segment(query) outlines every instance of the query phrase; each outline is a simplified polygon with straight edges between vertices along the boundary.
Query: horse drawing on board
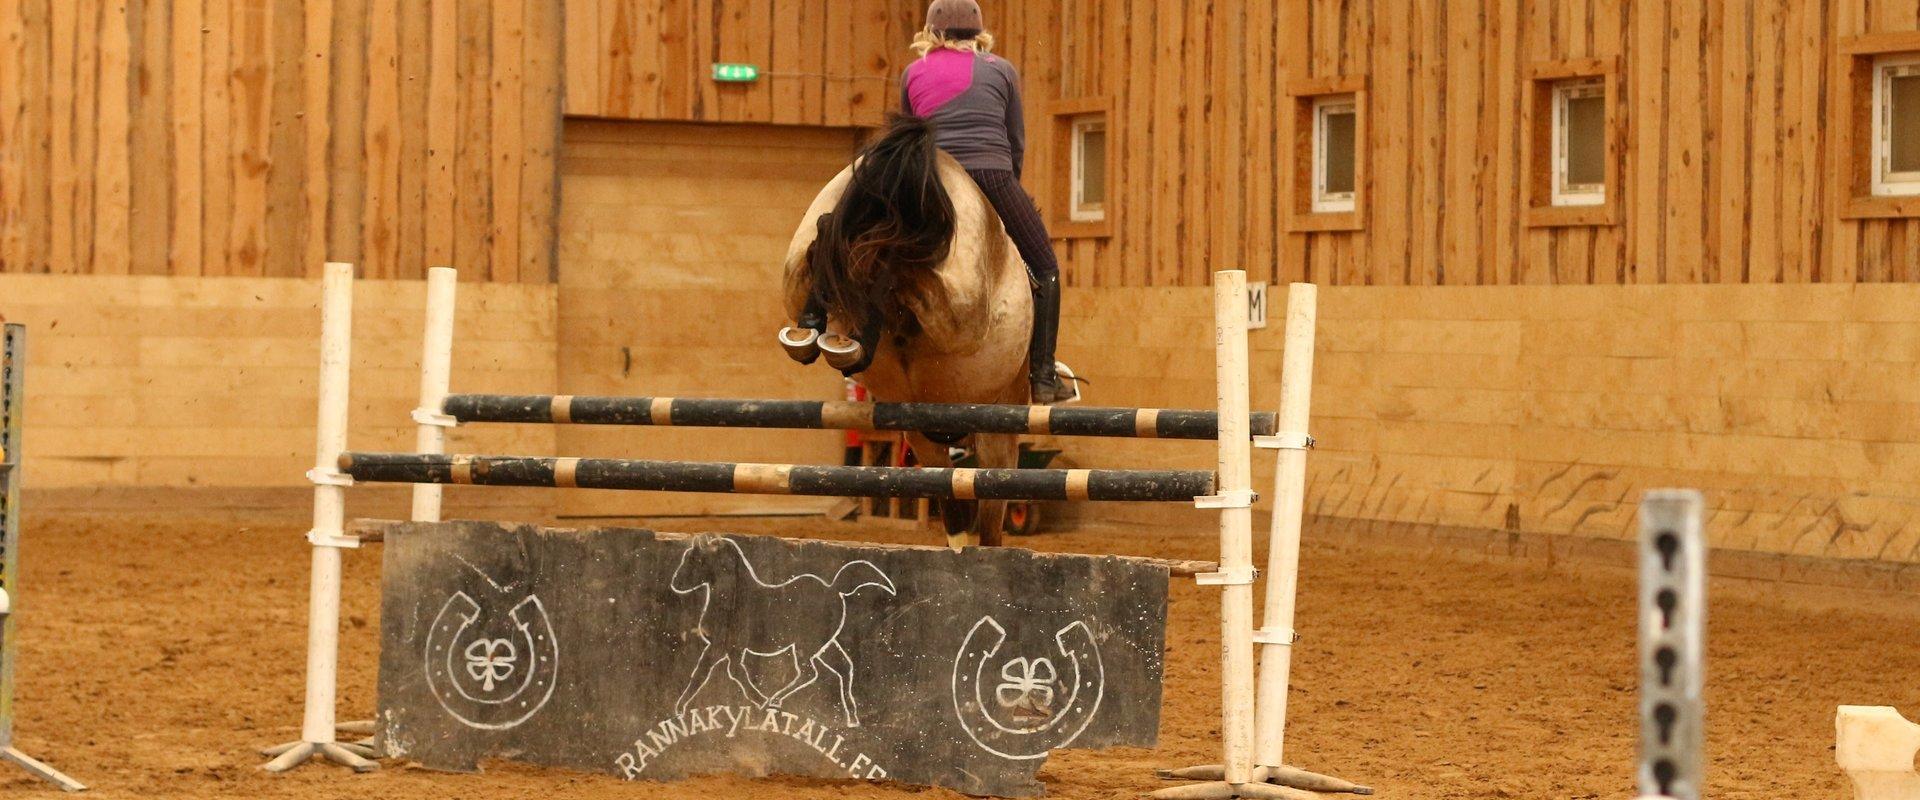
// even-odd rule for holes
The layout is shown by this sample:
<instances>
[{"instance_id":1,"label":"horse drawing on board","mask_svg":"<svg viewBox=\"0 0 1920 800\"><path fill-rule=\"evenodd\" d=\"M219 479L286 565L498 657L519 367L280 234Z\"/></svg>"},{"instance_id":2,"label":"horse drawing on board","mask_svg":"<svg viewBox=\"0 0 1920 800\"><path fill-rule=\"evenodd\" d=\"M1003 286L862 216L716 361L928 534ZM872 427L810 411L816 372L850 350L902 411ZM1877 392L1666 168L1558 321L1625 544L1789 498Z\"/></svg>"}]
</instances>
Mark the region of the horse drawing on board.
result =
<instances>
[{"instance_id":1,"label":"horse drawing on board","mask_svg":"<svg viewBox=\"0 0 1920 800\"><path fill-rule=\"evenodd\" d=\"M820 680L822 670L834 675L847 726L859 727L852 658L838 640L847 622L846 598L870 587L895 595L894 583L875 565L862 559L844 564L830 577L804 573L770 583L758 574L737 542L717 536L694 537L670 579L670 588L678 595L702 594L702 609L696 630L705 643L686 686L674 706L674 716L681 717L720 666L748 699L760 708L779 707L794 694ZM792 660L794 675L786 685L771 693L763 693L747 673L749 660L782 657ZM726 611L723 619L708 618L716 606Z\"/></svg>"},{"instance_id":2,"label":"horse drawing on board","mask_svg":"<svg viewBox=\"0 0 1920 800\"><path fill-rule=\"evenodd\" d=\"M829 365L861 380L876 401L1023 404L1029 401L1028 357L1034 308L1028 271L988 199L956 160L936 149L930 124L916 117L895 117L886 131L818 193L790 244L784 267L787 314L798 322L779 334L790 355L805 364L824 354ZM948 445L969 445L983 468L1017 467L1017 437L1010 434L943 435L934 432L907 436L914 454L921 465L951 467ZM942 512L950 546L1001 544L1006 501L944 500Z\"/></svg>"}]
</instances>

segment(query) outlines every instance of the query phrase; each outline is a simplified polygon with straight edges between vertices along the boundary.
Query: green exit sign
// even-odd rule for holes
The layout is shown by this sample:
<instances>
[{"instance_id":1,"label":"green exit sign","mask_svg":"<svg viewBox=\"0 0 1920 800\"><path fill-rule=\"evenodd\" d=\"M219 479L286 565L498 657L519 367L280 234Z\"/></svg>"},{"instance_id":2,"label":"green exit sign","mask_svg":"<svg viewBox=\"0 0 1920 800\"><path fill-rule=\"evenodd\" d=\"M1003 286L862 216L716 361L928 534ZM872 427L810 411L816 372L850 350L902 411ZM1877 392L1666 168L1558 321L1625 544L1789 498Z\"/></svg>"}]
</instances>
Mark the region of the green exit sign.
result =
<instances>
[{"instance_id":1,"label":"green exit sign","mask_svg":"<svg viewBox=\"0 0 1920 800\"><path fill-rule=\"evenodd\" d=\"M749 64L725 63L714 63L712 67L713 79L718 82L745 83L757 81L761 72L757 66Z\"/></svg>"}]
</instances>

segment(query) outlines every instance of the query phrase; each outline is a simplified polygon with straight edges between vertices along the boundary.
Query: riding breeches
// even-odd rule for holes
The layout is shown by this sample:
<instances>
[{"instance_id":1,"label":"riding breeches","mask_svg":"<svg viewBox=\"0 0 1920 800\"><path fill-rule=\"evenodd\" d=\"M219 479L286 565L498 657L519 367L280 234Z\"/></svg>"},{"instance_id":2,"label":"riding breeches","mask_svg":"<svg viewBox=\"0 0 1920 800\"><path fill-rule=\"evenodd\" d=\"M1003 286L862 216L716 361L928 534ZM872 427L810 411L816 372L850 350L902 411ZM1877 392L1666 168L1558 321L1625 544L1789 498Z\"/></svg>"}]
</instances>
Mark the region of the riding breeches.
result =
<instances>
[{"instance_id":1,"label":"riding breeches","mask_svg":"<svg viewBox=\"0 0 1920 800\"><path fill-rule=\"evenodd\" d=\"M1006 230L1036 281L1042 282L1057 277L1059 269L1044 222L1035 205L1012 172L1007 170L967 170L999 215Z\"/></svg>"}]
</instances>

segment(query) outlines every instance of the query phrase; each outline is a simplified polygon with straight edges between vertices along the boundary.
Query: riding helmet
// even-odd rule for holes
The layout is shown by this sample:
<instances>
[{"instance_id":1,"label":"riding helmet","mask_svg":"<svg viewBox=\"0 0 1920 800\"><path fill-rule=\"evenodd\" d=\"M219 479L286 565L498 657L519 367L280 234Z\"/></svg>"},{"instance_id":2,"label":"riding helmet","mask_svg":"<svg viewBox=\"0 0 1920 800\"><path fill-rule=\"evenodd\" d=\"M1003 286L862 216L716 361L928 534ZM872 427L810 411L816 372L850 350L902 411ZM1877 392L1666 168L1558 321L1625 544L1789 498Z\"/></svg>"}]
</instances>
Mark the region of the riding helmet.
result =
<instances>
[{"instance_id":1,"label":"riding helmet","mask_svg":"<svg viewBox=\"0 0 1920 800\"><path fill-rule=\"evenodd\" d=\"M974 37L985 29L982 12L976 0L932 0L927 10L927 27L951 38L965 39Z\"/></svg>"}]
</instances>

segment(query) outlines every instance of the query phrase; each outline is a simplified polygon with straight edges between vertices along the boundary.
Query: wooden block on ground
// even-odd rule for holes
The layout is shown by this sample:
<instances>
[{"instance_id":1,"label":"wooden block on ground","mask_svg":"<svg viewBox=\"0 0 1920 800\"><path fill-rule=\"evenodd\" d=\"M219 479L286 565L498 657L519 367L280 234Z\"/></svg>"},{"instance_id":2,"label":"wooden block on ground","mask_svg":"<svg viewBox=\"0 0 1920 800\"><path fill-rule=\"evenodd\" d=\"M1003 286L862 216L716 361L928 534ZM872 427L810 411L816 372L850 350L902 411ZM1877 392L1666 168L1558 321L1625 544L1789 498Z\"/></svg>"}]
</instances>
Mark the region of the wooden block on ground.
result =
<instances>
[{"instance_id":1,"label":"wooden block on ground","mask_svg":"<svg viewBox=\"0 0 1920 800\"><path fill-rule=\"evenodd\" d=\"M1847 773L1853 785L1855 800L1920 800L1920 775L1915 772L1915 756L1920 750L1920 726L1908 721L1893 707L1839 706L1836 716L1836 762Z\"/></svg>"}]
</instances>

